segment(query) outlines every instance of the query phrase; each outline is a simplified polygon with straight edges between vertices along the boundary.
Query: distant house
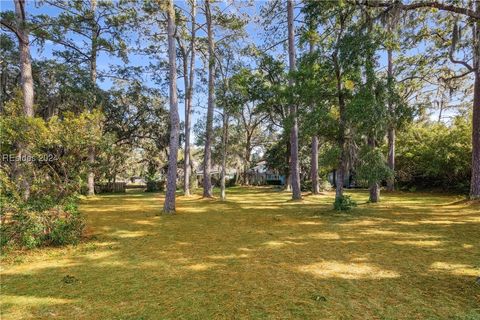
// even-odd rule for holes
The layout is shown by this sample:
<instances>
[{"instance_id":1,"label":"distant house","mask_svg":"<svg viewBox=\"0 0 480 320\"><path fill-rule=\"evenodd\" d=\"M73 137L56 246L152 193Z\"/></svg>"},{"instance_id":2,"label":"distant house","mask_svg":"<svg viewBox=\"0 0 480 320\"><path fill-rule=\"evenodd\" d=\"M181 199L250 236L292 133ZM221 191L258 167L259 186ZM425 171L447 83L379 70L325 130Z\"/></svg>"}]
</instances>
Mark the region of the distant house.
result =
<instances>
[{"instance_id":1,"label":"distant house","mask_svg":"<svg viewBox=\"0 0 480 320\"><path fill-rule=\"evenodd\" d=\"M260 161L253 167L249 169L247 173L248 175L249 183L255 185L263 185L267 184L278 185L284 185L286 180L284 175L279 174L278 170L273 170L268 167L266 161Z\"/></svg>"},{"instance_id":2,"label":"distant house","mask_svg":"<svg viewBox=\"0 0 480 320\"><path fill-rule=\"evenodd\" d=\"M145 179L141 177L137 176L132 176L134 177L130 177L130 183L132 184L145 185L146 183Z\"/></svg>"},{"instance_id":3,"label":"distant house","mask_svg":"<svg viewBox=\"0 0 480 320\"><path fill-rule=\"evenodd\" d=\"M210 172L212 179L212 183L218 185L219 182L221 178L221 167L219 166L213 166ZM238 172L234 169L228 169L227 167L225 176L227 181L234 178L237 173ZM204 176L203 171L204 170L199 168L196 174L198 186L203 184L203 178Z\"/></svg>"},{"instance_id":4,"label":"distant house","mask_svg":"<svg viewBox=\"0 0 480 320\"><path fill-rule=\"evenodd\" d=\"M278 170L268 168L266 161L260 161L254 166L249 169L247 173L248 175L249 183L253 185L285 185L286 179L285 175L280 174ZM343 185L347 188L352 188L357 187L357 183L354 172L351 170L345 175ZM332 186L336 186L337 180L337 172L338 171L334 170L327 175L328 180Z\"/></svg>"}]
</instances>

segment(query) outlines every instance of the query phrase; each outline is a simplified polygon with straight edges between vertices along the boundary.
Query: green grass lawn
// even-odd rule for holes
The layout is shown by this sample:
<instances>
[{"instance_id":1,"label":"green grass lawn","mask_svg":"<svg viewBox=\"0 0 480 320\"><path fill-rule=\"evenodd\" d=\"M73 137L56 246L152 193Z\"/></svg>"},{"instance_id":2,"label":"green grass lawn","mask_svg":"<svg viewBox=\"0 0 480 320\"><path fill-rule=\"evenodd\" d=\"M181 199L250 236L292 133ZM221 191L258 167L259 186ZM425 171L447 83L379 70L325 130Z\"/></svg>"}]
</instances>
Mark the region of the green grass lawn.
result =
<instances>
[{"instance_id":1,"label":"green grass lawn","mask_svg":"<svg viewBox=\"0 0 480 320\"><path fill-rule=\"evenodd\" d=\"M80 245L63 248L49 248L4 254L1 275L1 319L241 319L480 319L480 285L475 282L480 275L480 205L462 202L460 197L425 193L397 193L384 195L380 204L366 204L367 194L361 191L349 192L361 205L349 213L332 212L333 193L316 196L306 195L301 203L289 201L290 194L265 188L233 188L228 190L229 201L206 200L196 196L178 198L178 216L157 216L162 207L162 194L132 193L102 196L82 201L81 208L87 218L87 237Z\"/></svg>"}]
</instances>

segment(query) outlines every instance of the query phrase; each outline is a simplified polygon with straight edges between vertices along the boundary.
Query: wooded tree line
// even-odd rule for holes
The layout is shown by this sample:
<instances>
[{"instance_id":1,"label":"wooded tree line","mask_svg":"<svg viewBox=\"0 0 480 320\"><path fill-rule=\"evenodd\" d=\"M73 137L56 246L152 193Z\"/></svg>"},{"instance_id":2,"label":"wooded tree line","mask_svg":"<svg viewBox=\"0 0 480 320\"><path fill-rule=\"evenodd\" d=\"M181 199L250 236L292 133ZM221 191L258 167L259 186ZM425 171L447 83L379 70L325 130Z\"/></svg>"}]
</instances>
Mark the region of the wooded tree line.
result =
<instances>
[{"instance_id":1,"label":"wooded tree line","mask_svg":"<svg viewBox=\"0 0 480 320\"><path fill-rule=\"evenodd\" d=\"M45 153L56 154L62 161L52 164L2 160L3 179L14 182L10 192L17 192L25 200L39 195L45 180L71 186L72 192L85 187L88 194L94 194L95 179L112 180L138 157L153 180L160 170L166 177L165 213L175 213L175 193L180 186L186 196L190 194L197 174L201 173L204 197L213 197L214 175L218 168L221 199L226 199L227 172L229 168L239 168L238 182L249 184L249 169L260 159L266 159L268 167L286 176L286 188L292 191L292 199L301 199L305 185L316 195L328 171L335 170L336 202L344 198L343 181L353 173L369 187L371 202L379 201L382 182L391 192L399 182L412 187L447 187L450 181L469 189L470 198L480 198L480 1L391 1L345 0L339 2L275 0L264 3L201 1L101 1L93 0L57 1L43 0L29 13L30 2L13 0L12 10L2 11L2 105L4 142L1 153L22 156ZM72 133L54 138L73 139L54 143L39 143L35 130L52 131L57 125ZM52 48L46 58L32 59L32 43L37 49ZM103 55L114 61L107 67L98 68L98 59ZM19 134L19 118L27 130L31 135ZM179 116L178 101L184 105L183 122ZM108 89L100 82L106 80L112 84ZM59 131L43 135L48 140ZM201 172L195 172L195 156ZM254 22L250 15L259 12Z\"/></svg>"}]
</instances>

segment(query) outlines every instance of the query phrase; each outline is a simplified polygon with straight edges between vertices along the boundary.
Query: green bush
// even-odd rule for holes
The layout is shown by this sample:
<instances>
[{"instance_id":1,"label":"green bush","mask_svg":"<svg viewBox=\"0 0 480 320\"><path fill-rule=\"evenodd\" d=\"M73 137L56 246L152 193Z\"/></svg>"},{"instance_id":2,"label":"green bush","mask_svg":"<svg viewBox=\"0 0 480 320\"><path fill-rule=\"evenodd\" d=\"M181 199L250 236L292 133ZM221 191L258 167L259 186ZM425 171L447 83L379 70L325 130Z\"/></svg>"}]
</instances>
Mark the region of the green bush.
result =
<instances>
[{"instance_id":1,"label":"green bush","mask_svg":"<svg viewBox=\"0 0 480 320\"><path fill-rule=\"evenodd\" d=\"M328 180L326 179L319 179L318 185L319 191L328 191L332 190L332 186ZM310 180L303 180L301 183L301 190L304 191L311 191L312 189L312 181Z\"/></svg>"},{"instance_id":2,"label":"green bush","mask_svg":"<svg viewBox=\"0 0 480 320\"><path fill-rule=\"evenodd\" d=\"M341 197L335 199L334 205L334 209L338 211L348 211L357 206L357 203L353 200L347 195L345 195Z\"/></svg>"},{"instance_id":3,"label":"green bush","mask_svg":"<svg viewBox=\"0 0 480 320\"><path fill-rule=\"evenodd\" d=\"M449 125L438 123L415 123L400 132L397 139L396 164L396 179L400 188L407 190L415 190L436 188L451 191L468 193L471 176L471 156L472 152L471 117L455 117Z\"/></svg>"},{"instance_id":4,"label":"green bush","mask_svg":"<svg viewBox=\"0 0 480 320\"><path fill-rule=\"evenodd\" d=\"M145 192L153 192L164 191L165 189L165 181L147 181L146 185L146 189Z\"/></svg>"},{"instance_id":5,"label":"green bush","mask_svg":"<svg viewBox=\"0 0 480 320\"><path fill-rule=\"evenodd\" d=\"M84 220L79 213L71 214L67 217L63 219L59 219L54 222L53 227L48 237L48 242L53 245L58 245L77 244L81 238L82 233L85 225Z\"/></svg>"},{"instance_id":6,"label":"green bush","mask_svg":"<svg viewBox=\"0 0 480 320\"><path fill-rule=\"evenodd\" d=\"M42 201L38 199L18 207L9 207L9 212L4 218L1 227L1 237L0 244L3 246L8 245L18 246L30 249L41 246L48 245L61 245L74 244L78 243L81 238L85 225L84 219L78 211L76 198L66 198L64 204L51 207L47 207L48 199Z\"/></svg>"},{"instance_id":7,"label":"green bush","mask_svg":"<svg viewBox=\"0 0 480 320\"><path fill-rule=\"evenodd\" d=\"M319 190L322 191L330 191L334 188L333 187L329 181L325 178L326 179L321 179L319 182Z\"/></svg>"},{"instance_id":8,"label":"green bush","mask_svg":"<svg viewBox=\"0 0 480 320\"><path fill-rule=\"evenodd\" d=\"M44 230L42 222L40 216L32 212L30 212L23 214L17 214L14 218L17 222L12 231L14 236L13 239L17 238L20 245L30 249L37 247L43 242Z\"/></svg>"},{"instance_id":9,"label":"green bush","mask_svg":"<svg viewBox=\"0 0 480 320\"><path fill-rule=\"evenodd\" d=\"M304 192L311 191L312 189L312 181L310 180L302 180L301 183L301 191Z\"/></svg>"}]
</instances>

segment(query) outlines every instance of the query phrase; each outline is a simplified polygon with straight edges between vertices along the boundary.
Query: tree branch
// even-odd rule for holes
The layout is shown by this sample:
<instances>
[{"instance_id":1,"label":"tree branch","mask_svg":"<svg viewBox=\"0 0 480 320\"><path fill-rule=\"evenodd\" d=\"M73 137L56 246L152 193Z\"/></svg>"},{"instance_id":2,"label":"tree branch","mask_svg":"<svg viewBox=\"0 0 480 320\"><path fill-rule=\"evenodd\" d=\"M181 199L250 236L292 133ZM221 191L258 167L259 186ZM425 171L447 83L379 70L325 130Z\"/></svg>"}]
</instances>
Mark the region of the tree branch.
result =
<instances>
[{"instance_id":1,"label":"tree branch","mask_svg":"<svg viewBox=\"0 0 480 320\"><path fill-rule=\"evenodd\" d=\"M403 10L413 10L423 8L435 8L443 11L447 11L464 15L477 20L480 20L480 12L476 12L470 9L438 2L439 1L423 1L414 3L406 4L401 3L396 1L392 2L385 2L371 1L367 0L363 1L356 0L355 4L363 5L371 7L391 7L395 6Z\"/></svg>"},{"instance_id":2,"label":"tree branch","mask_svg":"<svg viewBox=\"0 0 480 320\"><path fill-rule=\"evenodd\" d=\"M7 22L6 20L2 19L1 21L0 19L0 24L14 33L20 41L22 41L24 40L22 35L17 28L16 28L12 25Z\"/></svg>"}]
</instances>

